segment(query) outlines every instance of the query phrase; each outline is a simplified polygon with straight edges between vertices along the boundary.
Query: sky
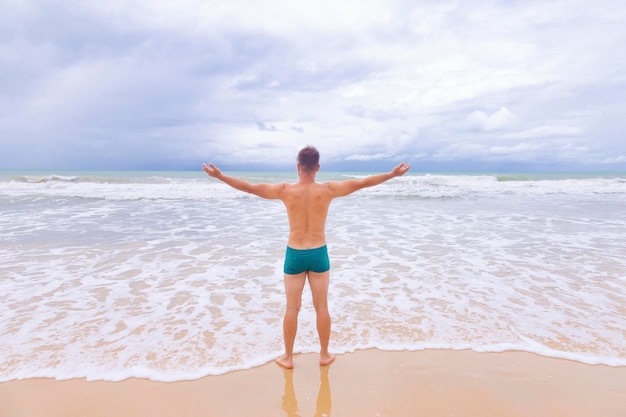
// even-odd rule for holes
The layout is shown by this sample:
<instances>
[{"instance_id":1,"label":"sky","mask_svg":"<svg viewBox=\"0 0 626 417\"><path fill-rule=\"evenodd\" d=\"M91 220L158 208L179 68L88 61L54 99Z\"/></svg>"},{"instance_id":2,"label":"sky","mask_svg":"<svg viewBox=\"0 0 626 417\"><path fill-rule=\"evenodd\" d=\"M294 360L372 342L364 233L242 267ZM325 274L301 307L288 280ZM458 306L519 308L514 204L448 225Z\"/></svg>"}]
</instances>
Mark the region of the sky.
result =
<instances>
[{"instance_id":1,"label":"sky","mask_svg":"<svg viewBox=\"0 0 626 417\"><path fill-rule=\"evenodd\" d=\"M386 171L404 160L418 171L626 171L626 3L622 0L519 1L373 0L317 0L313 3L289 0L0 0L0 169L198 169L203 161L236 170L293 169L298 149L310 144L320 149L322 167L334 170Z\"/></svg>"}]
</instances>

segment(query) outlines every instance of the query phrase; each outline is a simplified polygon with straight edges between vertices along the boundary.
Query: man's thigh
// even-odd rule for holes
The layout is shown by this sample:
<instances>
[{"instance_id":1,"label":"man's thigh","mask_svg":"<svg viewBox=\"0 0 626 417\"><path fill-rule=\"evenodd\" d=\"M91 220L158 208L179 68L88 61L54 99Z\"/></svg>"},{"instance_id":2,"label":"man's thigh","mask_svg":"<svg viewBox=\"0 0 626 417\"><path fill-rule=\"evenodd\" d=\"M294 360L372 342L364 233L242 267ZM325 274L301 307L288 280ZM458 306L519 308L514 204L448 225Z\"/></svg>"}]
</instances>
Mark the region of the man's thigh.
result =
<instances>
[{"instance_id":1,"label":"man's thigh","mask_svg":"<svg viewBox=\"0 0 626 417\"><path fill-rule=\"evenodd\" d=\"M284 279L285 293L287 300L287 305L289 308L292 304L294 306L299 306L304 285L306 281L306 272L298 274L284 274Z\"/></svg>"},{"instance_id":2,"label":"man's thigh","mask_svg":"<svg viewBox=\"0 0 626 417\"><path fill-rule=\"evenodd\" d=\"M323 306L327 304L327 297L329 285L329 271L324 272L320 273L309 271L308 276L309 285L311 289L313 299L313 303L317 306L315 307Z\"/></svg>"}]
</instances>

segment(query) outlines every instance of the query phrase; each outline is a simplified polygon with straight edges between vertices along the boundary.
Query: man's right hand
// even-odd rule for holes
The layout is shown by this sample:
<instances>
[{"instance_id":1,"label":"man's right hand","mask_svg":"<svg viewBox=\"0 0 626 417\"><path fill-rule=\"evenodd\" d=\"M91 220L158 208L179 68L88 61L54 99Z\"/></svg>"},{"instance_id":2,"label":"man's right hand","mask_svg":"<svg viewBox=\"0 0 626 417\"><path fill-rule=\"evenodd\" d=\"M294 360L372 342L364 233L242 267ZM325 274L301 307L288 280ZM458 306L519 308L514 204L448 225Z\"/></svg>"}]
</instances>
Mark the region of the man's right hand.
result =
<instances>
[{"instance_id":1,"label":"man's right hand","mask_svg":"<svg viewBox=\"0 0 626 417\"><path fill-rule=\"evenodd\" d=\"M211 162L208 167L204 162L202 165L203 170L210 176L215 178L219 178L222 174L220 170L214 165Z\"/></svg>"}]
</instances>

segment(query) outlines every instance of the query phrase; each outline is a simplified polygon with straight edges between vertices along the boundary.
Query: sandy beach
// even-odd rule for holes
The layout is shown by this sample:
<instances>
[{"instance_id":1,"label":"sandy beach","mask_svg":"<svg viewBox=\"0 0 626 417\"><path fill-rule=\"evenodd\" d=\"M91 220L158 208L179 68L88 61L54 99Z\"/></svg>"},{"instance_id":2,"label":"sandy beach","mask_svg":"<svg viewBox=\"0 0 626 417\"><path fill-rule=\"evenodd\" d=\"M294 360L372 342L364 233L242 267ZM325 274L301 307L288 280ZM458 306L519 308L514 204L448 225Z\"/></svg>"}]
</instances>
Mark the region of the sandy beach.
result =
<instances>
[{"instance_id":1,"label":"sandy beach","mask_svg":"<svg viewBox=\"0 0 626 417\"><path fill-rule=\"evenodd\" d=\"M139 379L129 379L119 382L73 380L32 379L0 383L0 414L4 417L88 417L117 415L129 417L144 416L376 416L516 416L621 417L626 414L626 367L593 366L571 361L548 358L524 352L478 353L471 351L431 350L416 352L393 352L367 350L339 356L329 367L319 367L316 355L304 354L296 357L294 370L285 370L273 363L252 369L189 381L165 383Z\"/></svg>"}]
</instances>

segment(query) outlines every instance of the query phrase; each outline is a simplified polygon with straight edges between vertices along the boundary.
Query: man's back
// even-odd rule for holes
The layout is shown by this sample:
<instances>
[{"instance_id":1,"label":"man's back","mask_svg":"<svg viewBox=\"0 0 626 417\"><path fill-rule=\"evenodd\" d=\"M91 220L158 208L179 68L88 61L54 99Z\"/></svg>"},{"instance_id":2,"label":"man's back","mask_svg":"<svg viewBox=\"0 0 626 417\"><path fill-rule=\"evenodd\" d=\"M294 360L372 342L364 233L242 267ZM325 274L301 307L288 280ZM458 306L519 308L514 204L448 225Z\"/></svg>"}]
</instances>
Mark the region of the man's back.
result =
<instances>
[{"instance_id":1,"label":"man's back","mask_svg":"<svg viewBox=\"0 0 626 417\"><path fill-rule=\"evenodd\" d=\"M331 190L327 184L321 184L313 182L301 182L294 184L288 185L284 188L281 198L286 208L288 216L290 229L288 245L295 249L306 249L319 247L326 244L325 235L325 225L329 207L333 197Z\"/></svg>"}]
</instances>

